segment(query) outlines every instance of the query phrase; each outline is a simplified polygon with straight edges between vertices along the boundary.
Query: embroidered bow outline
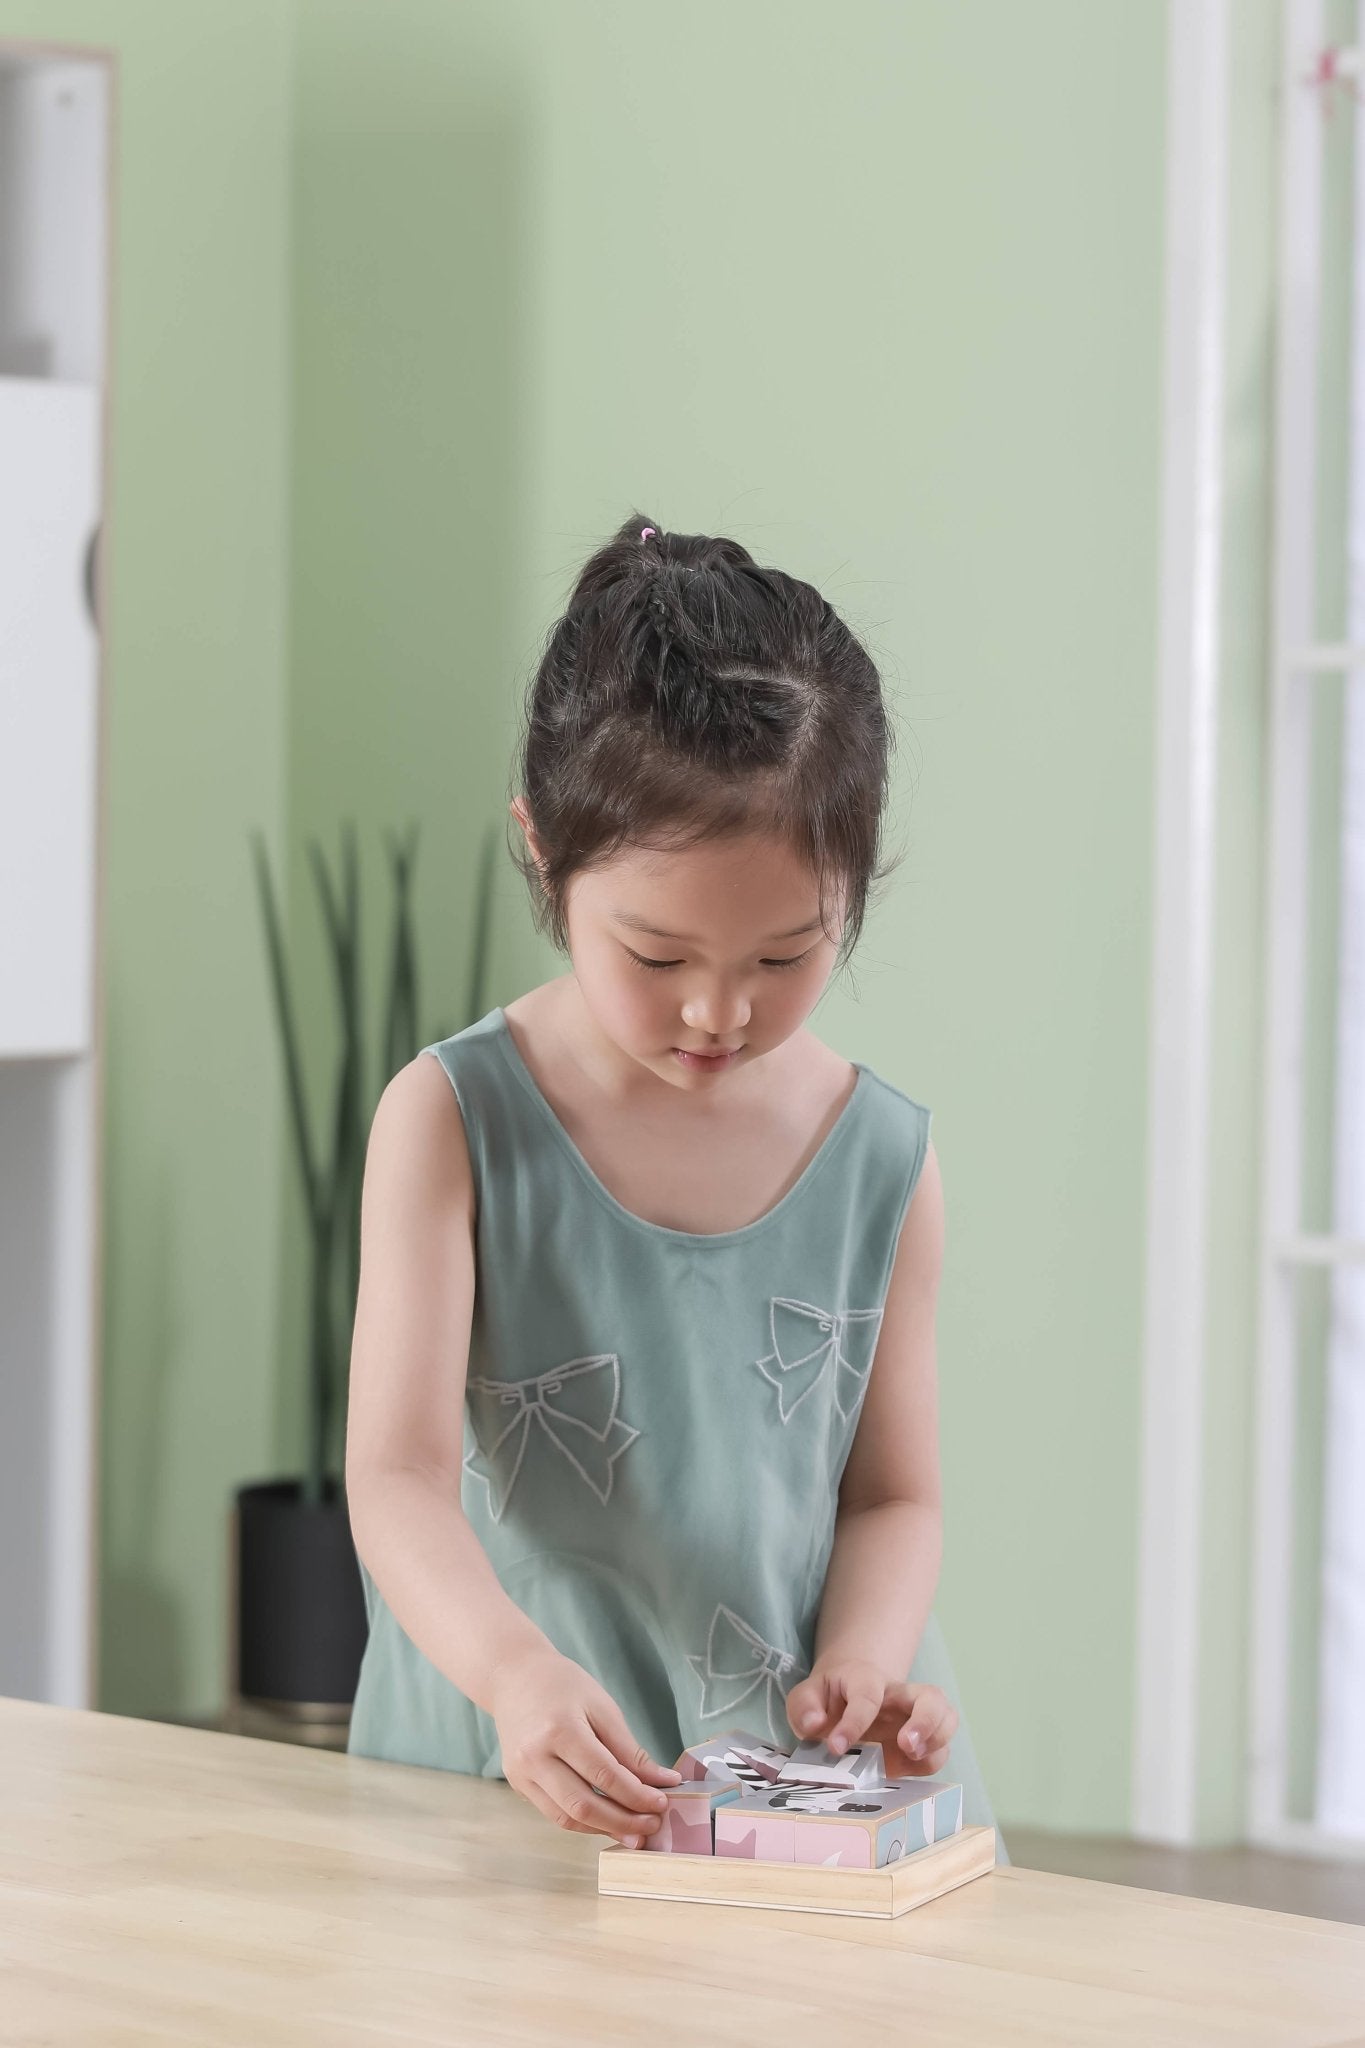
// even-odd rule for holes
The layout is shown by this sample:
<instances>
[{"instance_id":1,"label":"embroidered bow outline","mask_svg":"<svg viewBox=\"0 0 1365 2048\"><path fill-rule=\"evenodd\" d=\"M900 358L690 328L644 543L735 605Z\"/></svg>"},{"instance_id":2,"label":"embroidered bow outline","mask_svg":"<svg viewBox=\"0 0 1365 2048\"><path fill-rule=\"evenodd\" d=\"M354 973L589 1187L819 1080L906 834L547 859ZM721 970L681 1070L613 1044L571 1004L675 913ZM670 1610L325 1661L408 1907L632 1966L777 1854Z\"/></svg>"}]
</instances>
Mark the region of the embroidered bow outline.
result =
<instances>
[{"instance_id":1,"label":"embroidered bow outline","mask_svg":"<svg viewBox=\"0 0 1365 2048\"><path fill-rule=\"evenodd\" d=\"M784 1425L827 1371L833 1371L835 1403L846 1421L854 1410L873 1361L876 1339L883 1313L882 1308L834 1313L810 1304L777 1297L769 1303L773 1353L757 1361L759 1371L778 1389L780 1414Z\"/></svg>"},{"instance_id":2,"label":"embroidered bow outline","mask_svg":"<svg viewBox=\"0 0 1365 2048\"><path fill-rule=\"evenodd\" d=\"M516 1484L533 1428L538 1428L575 1469L604 1506L611 1495L616 1461L641 1433L618 1418L622 1372L618 1355L601 1354L578 1359L526 1380L511 1382L474 1378L467 1383L468 1405L477 1445L464 1460L464 1467L486 1482L494 1522L500 1522ZM510 1467L499 1496L500 1467L510 1458Z\"/></svg>"},{"instance_id":3,"label":"embroidered bow outline","mask_svg":"<svg viewBox=\"0 0 1365 2048\"><path fill-rule=\"evenodd\" d=\"M783 1682L798 1666L798 1658L768 1643L727 1606L719 1605L712 1616L705 1655L689 1654L687 1660L702 1685L701 1717L705 1719L731 1713L761 1688L770 1732L780 1742L786 1720L774 1717L774 1701L783 1702L788 1688Z\"/></svg>"}]
</instances>

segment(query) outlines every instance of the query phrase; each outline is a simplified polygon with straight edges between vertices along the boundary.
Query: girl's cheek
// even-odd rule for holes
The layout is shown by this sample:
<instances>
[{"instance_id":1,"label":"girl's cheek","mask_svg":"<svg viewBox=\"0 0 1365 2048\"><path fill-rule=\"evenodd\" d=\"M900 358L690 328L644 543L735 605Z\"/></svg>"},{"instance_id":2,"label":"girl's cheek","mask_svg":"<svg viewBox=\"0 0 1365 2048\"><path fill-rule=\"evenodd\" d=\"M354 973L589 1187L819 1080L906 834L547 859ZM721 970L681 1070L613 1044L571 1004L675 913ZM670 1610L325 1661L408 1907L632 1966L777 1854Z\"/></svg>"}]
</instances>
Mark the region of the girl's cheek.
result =
<instances>
[{"instance_id":1,"label":"girl's cheek","mask_svg":"<svg viewBox=\"0 0 1365 2048\"><path fill-rule=\"evenodd\" d=\"M630 1019L636 1032L650 1038L656 1038L665 1020L671 1019L675 1008L667 989L667 977L648 977L645 972L627 965L619 981L619 998L622 1014ZM652 986L655 979L663 986Z\"/></svg>"},{"instance_id":2,"label":"girl's cheek","mask_svg":"<svg viewBox=\"0 0 1365 2048\"><path fill-rule=\"evenodd\" d=\"M786 1012L792 1029L797 1028L814 1009L827 987L830 977L828 972L823 969L807 976L793 976L798 985L793 991Z\"/></svg>"}]
</instances>

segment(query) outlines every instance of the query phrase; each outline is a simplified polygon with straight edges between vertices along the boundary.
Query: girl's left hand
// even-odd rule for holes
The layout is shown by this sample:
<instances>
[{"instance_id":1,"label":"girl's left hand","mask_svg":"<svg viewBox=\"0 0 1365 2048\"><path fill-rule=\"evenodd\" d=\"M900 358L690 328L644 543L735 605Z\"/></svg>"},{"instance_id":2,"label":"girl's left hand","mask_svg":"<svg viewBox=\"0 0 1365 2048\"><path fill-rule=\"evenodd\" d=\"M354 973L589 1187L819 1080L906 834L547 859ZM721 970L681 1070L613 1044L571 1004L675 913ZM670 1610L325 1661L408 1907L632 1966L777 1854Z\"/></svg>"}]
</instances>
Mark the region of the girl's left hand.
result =
<instances>
[{"instance_id":1,"label":"girl's left hand","mask_svg":"<svg viewBox=\"0 0 1365 2048\"><path fill-rule=\"evenodd\" d=\"M881 1742L887 1776L930 1776L947 1764L951 1739L959 1723L957 1711L938 1687L891 1679L870 1661L838 1656L817 1661L810 1675L792 1688L785 1701L792 1729L802 1741L824 1741L839 1754L856 1743Z\"/></svg>"}]
</instances>

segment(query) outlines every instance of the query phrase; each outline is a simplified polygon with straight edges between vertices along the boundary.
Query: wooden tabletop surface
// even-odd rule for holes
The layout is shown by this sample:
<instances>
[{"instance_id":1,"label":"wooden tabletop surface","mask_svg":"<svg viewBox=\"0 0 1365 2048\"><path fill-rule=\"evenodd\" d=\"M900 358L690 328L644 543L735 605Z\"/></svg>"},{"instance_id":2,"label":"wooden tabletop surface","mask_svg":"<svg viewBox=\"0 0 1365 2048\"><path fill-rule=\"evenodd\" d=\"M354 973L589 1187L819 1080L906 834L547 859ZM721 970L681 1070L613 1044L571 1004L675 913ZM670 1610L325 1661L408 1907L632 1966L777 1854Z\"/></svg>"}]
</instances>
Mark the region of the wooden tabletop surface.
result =
<instances>
[{"instance_id":1,"label":"wooden tabletop surface","mask_svg":"<svg viewBox=\"0 0 1365 2048\"><path fill-rule=\"evenodd\" d=\"M375 2048L377 2044L689 2044L837 2048L881 2035L927 2048L1108 2043L1293 2048L1365 2045L1365 1928L1008 1868L892 1922L608 1898L594 1890L599 1838L559 1833L503 1784L167 1725L0 1700L0 2042L26 2044L213 2044L218 2048Z\"/></svg>"}]
</instances>

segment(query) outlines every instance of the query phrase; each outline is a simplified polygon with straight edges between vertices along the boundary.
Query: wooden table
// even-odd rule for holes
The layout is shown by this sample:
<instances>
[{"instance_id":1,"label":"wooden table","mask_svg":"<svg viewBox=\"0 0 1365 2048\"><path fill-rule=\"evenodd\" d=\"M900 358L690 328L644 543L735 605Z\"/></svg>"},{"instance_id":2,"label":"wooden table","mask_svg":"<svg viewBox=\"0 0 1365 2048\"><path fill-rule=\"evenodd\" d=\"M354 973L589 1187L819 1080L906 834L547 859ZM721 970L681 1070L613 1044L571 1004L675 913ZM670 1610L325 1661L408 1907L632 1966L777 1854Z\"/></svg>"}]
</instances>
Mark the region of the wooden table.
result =
<instances>
[{"instance_id":1,"label":"wooden table","mask_svg":"<svg viewBox=\"0 0 1365 2048\"><path fill-rule=\"evenodd\" d=\"M379 2043L693 2044L827 2048L892 2040L919 2048L1112 2043L1292 2048L1365 2043L1365 1929L1009 1868L891 1923L597 1897L598 1838L558 1833L505 1785L160 1724L0 1701L0 2042L27 2044L221 2044L221 2048L376 2048Z\"/></svg>"}]
</instances>

